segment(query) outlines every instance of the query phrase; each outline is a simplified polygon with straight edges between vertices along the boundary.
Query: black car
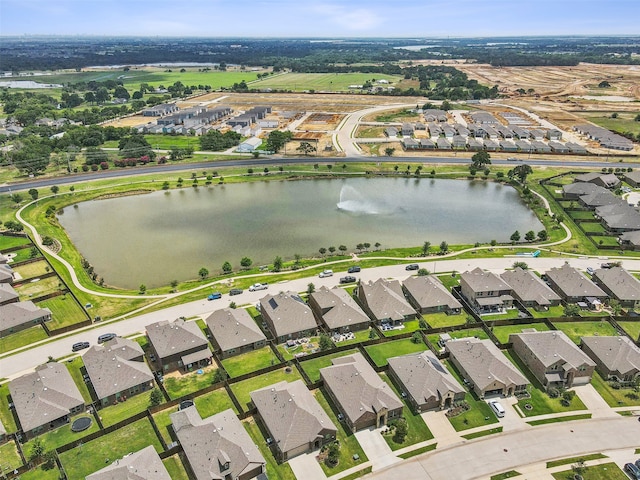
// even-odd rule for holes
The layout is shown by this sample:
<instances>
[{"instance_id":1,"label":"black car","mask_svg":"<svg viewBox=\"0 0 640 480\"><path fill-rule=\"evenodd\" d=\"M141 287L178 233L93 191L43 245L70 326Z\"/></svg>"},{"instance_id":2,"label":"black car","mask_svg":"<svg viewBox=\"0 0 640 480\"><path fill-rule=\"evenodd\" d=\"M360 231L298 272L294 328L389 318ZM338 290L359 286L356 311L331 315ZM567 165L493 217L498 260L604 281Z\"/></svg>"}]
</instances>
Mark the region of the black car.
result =
<instances>
[{"instance_id":1,"label":"black car","mask_svg":"<svg viewBox=\"0 0 640 480\"><path fill-rule=\"evenodd\" d=\"M238 295L243 293L243 290L241 289L237 289L231 289L229 292L229 296L233 296Z\"/></svg>"},{"instance_id":2,"label":"black car","mask_svg":"<svg viewBox=\"0 0 640 480\"><path fill-rule=\"evenodd\" d=\"M636 480L640 480L640 470L637 466L632 463L628 463L624 465L624 469L629 475L632 479Z\"/></svg>"},{"instance_id":3,"label":"black car","mask_svg":"<svg viewBox=\"0 0 640 480\"><path fill-rule=\"evenodd\" d=\"M346 276L340 278L340 284L343 284L356 282L356 277L352 276Z\"/></svg>"},{"instance_id":4,"label":"black car","mask_svg":"<svg viewBox=\"0 0 640 480\"><path fill-rule=\"evenodd\" d=\"M89 348L90 345L89 342L77 342L72 345L72 351L75 352L88 348Z\"/></svg>"},{"instance_id":5,"label":"black car","mask_svg":"<svg viewBox=\"0 0 640 480\"><path fill-rule=\"evenodd\" d=\"M103 334L98 337L98 343L104 343L111 340L117 336L115 333L105 333L107 334Z\"/></svg>"},{"instance_id":6,"label":"black car","mask_svg":"<svg viewBox=\"0 0 640 480\"><path fill-rule=\"evenodd\" d=\"M409 271L413 270L417 270L419 269L419 265L417 264L410 264L405 267L405 270Z\"/></svg>"},{"instance_id":7,"label":"black car","mask_svg":"<svg viewBox=\"0 0 640 480\"><path fill-rule=\"evenodd\" d=\"M359 266L353 266L348 269L348 273L356 273L361 271L361 267Z\"/></svg>"}]
</instances>

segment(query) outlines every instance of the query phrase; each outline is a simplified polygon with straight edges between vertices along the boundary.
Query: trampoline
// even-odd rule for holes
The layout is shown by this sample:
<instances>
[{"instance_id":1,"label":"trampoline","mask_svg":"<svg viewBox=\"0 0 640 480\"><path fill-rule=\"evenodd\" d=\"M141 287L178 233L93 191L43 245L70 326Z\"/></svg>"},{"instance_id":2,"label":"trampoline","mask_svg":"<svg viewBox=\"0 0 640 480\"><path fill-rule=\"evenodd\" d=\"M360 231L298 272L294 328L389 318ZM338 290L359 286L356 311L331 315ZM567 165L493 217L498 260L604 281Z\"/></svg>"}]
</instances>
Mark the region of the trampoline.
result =
<instances>
[{"instance_id":1,"label":"trampoline","mask_svg":"<svg viewBox=\"0 0 640 480\"><path fill-rule=\"evenodd\" d=\"M76 432L80 432L86 430L91 426L92 422L92 421L91 417L80 417L73 421L73 422L71 426L71 431Z\"/></svg>"}]
</instances>

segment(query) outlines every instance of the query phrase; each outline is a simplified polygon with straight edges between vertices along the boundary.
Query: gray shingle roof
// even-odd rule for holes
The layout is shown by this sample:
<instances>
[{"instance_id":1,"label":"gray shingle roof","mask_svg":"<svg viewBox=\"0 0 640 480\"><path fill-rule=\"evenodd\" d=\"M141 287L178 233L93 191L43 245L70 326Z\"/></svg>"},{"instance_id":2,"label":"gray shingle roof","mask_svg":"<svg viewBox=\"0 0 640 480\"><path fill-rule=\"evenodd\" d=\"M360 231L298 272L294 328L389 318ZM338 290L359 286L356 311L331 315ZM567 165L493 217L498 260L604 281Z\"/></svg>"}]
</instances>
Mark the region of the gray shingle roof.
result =
<instances>
[{"instance_id":1,"label":"gray shingle roof","mask_svg":"<svg viewBox=\"0 0 640 480\"><path fill-rule=\"evenodd\" d=\"M425 352L394 357L388 359L389 366L399 379L410 396L419 404L425 402L434 397L439 399L445 396L448 392L461 393L465 391L448 370L442 364L432 352L426 350Z\"/></svg>"},{"instance_id":2,"label":"gray shingle roof","mask_svg":"<svg viewBox=\"0 0 640 480\"><path fill-rule=\"evenodd\" d=\"M582 365L595 366L595 363L571 341L565 333L561 331L544 331L540 332L525 332L517 334L511 334L510 339L515 336L519 337L522 341L542 364L548 367L556 363L561 359L572 368L576 369Z\"/></svg>"},{"instance_id":3,"label":"gray shingle roof","mask_svg":"<svg viewBox=\"0 0 640 480\"><path fill-rule=\"evenodd\" d=\"M359 352L352 355L332 359L333 366L320 369L320 374L325 383L330 389L351 422L355 424L364 416L375 414L383 409L392 410L402 408L403 404L386 382L382 380Z\"/></svg>"},{"instance_id":4,"label":"gray shingle roof","mask_svg":"<svg viewBox=\"0 0 640 480\"><path fill-rule=\"evenodd\" d=\"M447 306L449 309L462 308L460 303L442 283L436 276L429 275L427 276L412 276L404 280L403 284L406 289L421 308L429 308L441 306Z\"/></svg>"},{"instance_id":5,"label":"gray shingle roof","mask_svg":"<svg viewBox=\"0 0 640 480\"><path fill-rule=\"evenodd\" d=\"M92 346L83 356L86 369L99 400L127 389L153 380L153 375L145 362L131 360L143 355L143 351L138 343L128 339L117 337L101 345Z\"/></svg>"},{"instance_id":6,"label":"gray shingle roof","mask_svg":"<svg viewBox=\"0 0 640 480\"><path fill-rule=\"evenodd\" d=\"M519 385L529 384L527 380L489 339L482 340L474 338L462 338L449 341L445 345L446 350L459 362L470 377L471 382L483 390L496 380L506 385L512 384Z\"/></svg>"},{"instance_id":7,"label":"gray shingle roof","mask_svg":"<svg viewBox=\"0 0 640 480\"><path fill-rule=\"evenodd\" d=\"M461 274L461 281L466 282L473 292L477 293L482 292L497 292L501 290L511 290L511 286L507 283L499 276L491 272L485 271L478 267L472 270Z\"/></svg>"},{"instance_id":8,"label":"gray shingle roof","mask_svg":"<svg viewBox=\"0 0 640 480\"><path fill-rule=\"evenodd\" d=\"M340 287L328 289L324 286L310 295L323 311L328 310L322 315L323 320L331 330L371 321L350 294Z\"/></svg>"},{"instance_id":9,"label":"gray shingle roof","mask_svg":"<svg viewBox=\"0 0 640 480\"><path fill-rule=\"evenodd\" d=\"M0 283L0 304L5 303L14 302L20 297L12 286L8 284Z\"/></svg>"},{"instance_id":10,"label":"gray shingle roof","mask_svg":"<svg viewBox=\"0 0 640 480\"><path fill-rule=\"evenodd\" d=\"M50 362L36 368L35 372L24 375L10 382L9 389L22 429L26 432L69 414L71 409L84 404L84 400L65 365L54 362Z\"/></svg>"},{"instance_id":11,"label":"gray shingle roof","mask_svg":"<svg viewBox=\"0 0 640 480\"><path fill-rule=\"evenodd\" d=\"M258 342L266 340L266 338L256 323L246 310L242 308L233 309L229 308L219 310L215 310L205 321L211 333L220 347L222 351L225 351L238 348Z\"/></svg>"},{"instance_id":12,"label":"gray shingle roof","mask_svg":"<svg viewBox=\"0 0 640 480\"><path fill-rule=\"evenodd\" d=\"M513 270L502 273L501 276L512 288L515 295L523 302L535 302L539 305L548 305L552 302L560 302L560 296L549 287L536 275L532 272L518 267Z\"/></svg>"},{"instance_id":13,"label":"gray shingle roof","mask_svg":"<svg viewBox=\"0 0 640 480\"><path fill-rule=\"evenodd\" d=\"M591 183L579 182L577 183L573 183L563 186L563 192L566 194L578 195L582 195L593 194L599 192L608 192L605 188L598 185Z\"/></svg>"},{"instance_id":14,"label":"gray shingle roof","mask_svg":"<svg viewBox=\"0 0 640 480\"><path fill-rule=\"evenodd\" d=\"M296 292L281 292L275 295L268 295L260 299L261 311L262 315L268 315L274 325L275 330L274 335L278 337L306 330L315 329L317 326L312 312L310 308Z\"/></svg>"},{"instance_id":15,"label":"gray shingle roof","mask_svg":"<svg viewBox=\"0 0 640 480\"><path fill-rule=\"evenodd\" d=\"M208 341L194 320L187 322L182 319L177 319L172 322L166 320L154 323L146 326L147 335L154 348L161 359L173 355L198 347L204 349L208 349Z\"/></svg>"},{"instance_id":16,"label":"gray shingle roof","mask_svg":"<svg viewBox=\"0 0 640 480\"><path fill-rule=\"evenodd\" d=\"M235 479L261 465L265 465L265 460L233 411L229 409L209 417L202 419L196 408L192 406L170 415L173 427L197 480L225 479L227 474ZM228 461L229 469L223 468Z\"/></svg>"},{"instance_id":17,"label":"gray shingle roof","mask_svg":"<svg viewBox=\"0 0 640 480\"><path fill-rule=\"evenodd\" d=\"M554 282L561 291L561 295L568 297L607 297L606 293L591 281L581 272L566 263L558 268L553 268L546 272L547 277Z\"/></svg>"},{"instance_id":18,"label":"gray shingle roof","mask_svg":"<svg viewBox=\"0 0 640 480\"><path fill-rule=\"evenodd\" d=\"M415 311L405 299L400 283L396 280L391 281L381 278L373 282L363 283L358 287L360 290L358 296L362 302L366 304L376 319L381 320L389 318L395 321L399 320L403 320L406 315L416 315Z\"/></svg>"},{"instance_id":19,"label":"gray shingle roof","mask_svg":"<svg viewBox=\"0 0 640 480\"><path fill-rule=\"evenodd\" d=\"M619 372L623 375L634 370L640 370L640 348L633 343L630 339L624 336L590 336L581 338L582 343L587 345L600 362L609 370L613 372Z\"/></svg>"},{"instance_id":20,"label":"gray shingle roof","mask_svg":"<svg viewBox=\"0 0 640 480\"><path fill-rule=\"evenodd\" d=\"M621 267L614 267L610 269L599 269L594 272L594 277L597 282L605 286L613 295L617 299L621 301L640 301L640 281L626 270Z\"/></svg>"},{"instance_id":21,"label":"gray shingle roof","mask_svg":"<svg viewBox=\"0 0 640 480\"><path fill-rule=\"evenodd\" d=\"M37 320L44 320L50 318L51 312L49 309L37 307L32 301L24 301L23 302L11 303L6 305L0 306L0 331L16 327Z\"/></svg>"},{"instance_id":22,"label":"gray shingle roof","mask_svg":"<svg viewBox=\"0 0 640 480\"><path fill-rule=\"evenodd\" d=\"M153 446L148 446L137 452L126 455L121 459L117 460L110 465L94 473L87 476L85 480L172 480L158 454Z\"/></svg>"},{"instance_id":23,"label":"gray shingle roof","mask_svg":"<svg viewBox=\"0 0 640 480\"><path fill-rule=\"evenodd\" d=\"M297 380L290 383L283 381L249 393L253 402L270 433L283 453L314 441L326 431L338 431L327 414L301 380Z\"/></svg>"}]
</instances>

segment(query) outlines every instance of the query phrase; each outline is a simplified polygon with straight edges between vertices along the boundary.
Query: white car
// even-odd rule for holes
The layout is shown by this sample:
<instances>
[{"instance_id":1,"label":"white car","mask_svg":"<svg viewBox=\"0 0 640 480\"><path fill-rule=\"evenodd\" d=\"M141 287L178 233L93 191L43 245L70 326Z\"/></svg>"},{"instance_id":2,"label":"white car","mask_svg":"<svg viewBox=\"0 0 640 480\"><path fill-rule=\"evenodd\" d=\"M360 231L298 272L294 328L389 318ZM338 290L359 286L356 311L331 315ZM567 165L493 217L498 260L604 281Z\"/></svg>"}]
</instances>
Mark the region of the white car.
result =
<instances>
[{"instance_id":1,"label":"white car","mask_svg":"<svg viewBox=\"0 0 640 480\"><path fill-rule=\"evenodd\" d=\"M249 289L250 292L261 290L265 290L268 288L268 284L264 283L265 284L257 283L255 284L250 286Z\"/></svg>"},{"instance_id":2,"label":"white car","mask_svg":"<svg viewBox=\"0 0 640 480\"><path fill-rule=\"evenodd\" d=\"M333 276L333 271L329 269L327 270L325 270L319 274L319 277L322 278L329 277Z\"/></svg>"}]
</instances>

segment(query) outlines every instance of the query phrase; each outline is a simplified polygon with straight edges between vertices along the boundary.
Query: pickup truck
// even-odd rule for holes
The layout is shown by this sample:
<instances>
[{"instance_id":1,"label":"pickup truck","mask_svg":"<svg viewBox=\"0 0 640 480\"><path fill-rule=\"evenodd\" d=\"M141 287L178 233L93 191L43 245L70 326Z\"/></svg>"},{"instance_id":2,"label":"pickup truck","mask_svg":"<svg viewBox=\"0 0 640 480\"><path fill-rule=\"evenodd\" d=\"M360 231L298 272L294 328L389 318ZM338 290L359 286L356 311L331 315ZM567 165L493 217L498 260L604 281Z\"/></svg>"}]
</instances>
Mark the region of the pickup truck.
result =
<instances>
[{"instance_id":1,"label":"pickup truck","mask_svg":"<svg viewBox=\"0 0 640 480\"><path fill-rule=\"evenodd\" d=\"M222 294L219 292L215 292L207 296L207 298L209 301L218 299L222 298Z\"/></svg>"},{"instance_id":2,"label":"pickup truck","mask_svg":"<svg viewBox=\"0 0 640 480\"><path fill-rule=\"evenodd\" d=\"M265 290L268 288L268 284L266 283L258 283L254 284L249 287L249 291L252 292L261 290Z\"/></svg>"}]
</instances>

